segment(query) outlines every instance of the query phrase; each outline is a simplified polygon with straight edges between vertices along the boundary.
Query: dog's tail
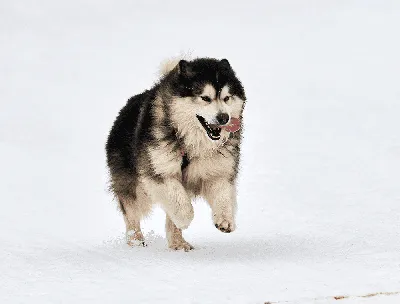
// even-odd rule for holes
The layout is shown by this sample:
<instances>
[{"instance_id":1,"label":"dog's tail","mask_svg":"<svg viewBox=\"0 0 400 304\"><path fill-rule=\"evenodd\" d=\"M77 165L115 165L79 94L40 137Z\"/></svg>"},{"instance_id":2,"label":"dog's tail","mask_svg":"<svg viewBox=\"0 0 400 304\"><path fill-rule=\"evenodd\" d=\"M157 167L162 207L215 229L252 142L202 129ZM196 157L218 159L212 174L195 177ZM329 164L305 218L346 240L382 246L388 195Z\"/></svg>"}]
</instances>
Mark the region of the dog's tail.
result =
<instances>
[{"instance_id":1,"label":"dog's tail","mask_svg":"<svg viewBox=\"0 0 400 304\"><path fill-rule=\"evenodd\" d=\"M174 69L178 64L180 60L181 59L175 58L169 58L171 59L167 59L162 62L161 63L159 67L159 72L160 76L164 76L166 75Z\"/></svg>"},{"instance_id":2,"label":"dog's tail","mask_svg":"<svg viewBox=\"0 0 400 304\"><path fill-rule=\"evenodd\" d=\"M187 52L189 53L182 54L178 56L169 58L161 62L160 66L159 67L159 72L160 76L164 76L168 74L170 72L178 65L179 61L183 59L186 60L190 60L192 56L191 57L191 52Z\"/></svg>"}]
</instances>

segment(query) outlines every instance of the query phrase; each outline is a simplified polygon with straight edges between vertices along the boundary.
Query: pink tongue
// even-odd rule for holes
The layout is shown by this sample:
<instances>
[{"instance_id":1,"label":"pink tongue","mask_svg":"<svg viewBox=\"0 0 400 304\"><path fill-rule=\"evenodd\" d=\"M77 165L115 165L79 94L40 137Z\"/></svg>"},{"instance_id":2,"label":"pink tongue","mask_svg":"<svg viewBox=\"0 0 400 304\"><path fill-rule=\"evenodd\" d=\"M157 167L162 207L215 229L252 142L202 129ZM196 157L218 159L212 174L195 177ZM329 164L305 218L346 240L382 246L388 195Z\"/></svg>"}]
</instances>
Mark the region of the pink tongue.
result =
<instances>
[{"instance_id":1,"label":"pink tongue","mask_svg":"<svg viewBox=\"0 0 400 304\"><path fill-rule=\"evenodd\" d=\"M233 132L231 133L238 131L240 128L240 119L231 117L230 124L226 126L220 127L228 131L229 132Z\"/></svg>"}]
</instances>

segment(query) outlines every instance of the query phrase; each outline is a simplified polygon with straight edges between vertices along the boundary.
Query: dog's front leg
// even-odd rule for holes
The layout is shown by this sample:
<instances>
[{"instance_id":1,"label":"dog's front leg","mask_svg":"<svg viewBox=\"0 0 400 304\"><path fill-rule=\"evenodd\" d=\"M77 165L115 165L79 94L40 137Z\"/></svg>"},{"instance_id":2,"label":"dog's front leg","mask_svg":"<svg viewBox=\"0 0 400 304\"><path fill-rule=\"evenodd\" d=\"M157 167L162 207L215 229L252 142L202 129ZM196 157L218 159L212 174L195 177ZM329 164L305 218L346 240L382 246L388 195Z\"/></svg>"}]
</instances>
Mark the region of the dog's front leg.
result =
<instances>
[{"instance_id":1,"label":"dog's front leg","mask_svg":"<svg viewBox=\"0 0 400 304\"><path fill-rule=\"evenodd\" d=\"M190 197L188 195L181 182L174 178L169 178L164 181L165 195L167 199L163 201L163 206L166 212L171 218L177 228L182 229L186 229L190 224L194 216L194 212Z\"/></svg>"},{"instance_id":2,"label":"dog's front leg","mask_svg":"<svg viewBox=\"0 0 400 304\"><path fill-rule=\"evenodd\" d=\"M213 221L216 228L223 232L227 233L231 232L235 230L235 223L236 201L236 188L235 183L223 178L219 178L214 180L205 182L203 190L203 194L205 198L211 207L212 211Z\"/></svg>"},{"instance_id":3,"label":"dog's front leg","mask_svg":"<svg viewBox=\"0 0 400 304\"><path fill-rule=\"evenodd\" d=\"M191 200L181 182L177 178L169 177L160 182L150 181L145 181L146 192L150 194L154 202L158 202L179 230L180 229L186 229L190 224L193 219L194 215L193 207L191 203Z\"/></svg>"}]
</instances>

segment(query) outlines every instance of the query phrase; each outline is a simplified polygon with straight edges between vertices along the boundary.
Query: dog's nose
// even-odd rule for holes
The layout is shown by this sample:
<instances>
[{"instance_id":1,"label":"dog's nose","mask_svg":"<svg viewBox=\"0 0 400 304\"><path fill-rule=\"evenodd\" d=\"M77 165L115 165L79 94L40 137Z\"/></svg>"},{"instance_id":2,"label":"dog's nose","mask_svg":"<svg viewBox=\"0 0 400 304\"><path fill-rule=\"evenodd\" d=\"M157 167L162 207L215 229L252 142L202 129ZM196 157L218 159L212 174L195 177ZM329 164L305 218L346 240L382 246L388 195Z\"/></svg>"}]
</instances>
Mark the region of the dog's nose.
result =
<instances>
[{"instance_id":1,"label":"dog's nose","mask_svg":"<svg viewBox=\"0 0 400 304\"><path fill-rule=\"evenodd\" d=\"M216 118L219 124L221 125L225 125L229 120L229 115L226 113L219 113Z\"/></svg>"}]
</instances>

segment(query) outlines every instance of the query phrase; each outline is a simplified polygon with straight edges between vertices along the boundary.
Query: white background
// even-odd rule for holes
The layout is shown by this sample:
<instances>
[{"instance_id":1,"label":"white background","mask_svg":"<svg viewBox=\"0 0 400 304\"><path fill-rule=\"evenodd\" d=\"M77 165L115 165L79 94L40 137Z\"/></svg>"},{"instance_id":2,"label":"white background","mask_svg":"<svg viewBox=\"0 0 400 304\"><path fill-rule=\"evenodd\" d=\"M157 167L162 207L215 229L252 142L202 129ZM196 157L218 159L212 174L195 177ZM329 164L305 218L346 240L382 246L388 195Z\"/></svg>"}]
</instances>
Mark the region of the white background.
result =
<instances>
[{"instance_id":1,"label":"white background","mask_svg":"<svg viewBox=\"0 0 400 304\"><path fill-rule=\"evenodd\" d=\"M338 303L331 296L350 295L343 303L400 303L399 295L355 298L371 292L400 292L400 41L400 3L396 1L195 1L0 1L0 303L262 303L266 301L298 303ZM246 88L248 100L245 111L243 153L239 185L238 230L231 234L223 234L213 227L209 209L203 201L195 204L195 220L184 235L197 249L189 253L168 251L164 235L164 214L158 209L143 224L149 247L130 249L123 241L124 223L108 191L104 146L108 132L118 112L129 97L151 87L157 79L158 65L163 59L191 51L194 55L228 59Z\"/></svg>"}]
</instances>

